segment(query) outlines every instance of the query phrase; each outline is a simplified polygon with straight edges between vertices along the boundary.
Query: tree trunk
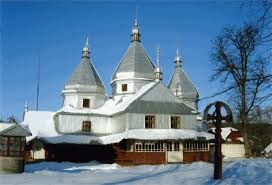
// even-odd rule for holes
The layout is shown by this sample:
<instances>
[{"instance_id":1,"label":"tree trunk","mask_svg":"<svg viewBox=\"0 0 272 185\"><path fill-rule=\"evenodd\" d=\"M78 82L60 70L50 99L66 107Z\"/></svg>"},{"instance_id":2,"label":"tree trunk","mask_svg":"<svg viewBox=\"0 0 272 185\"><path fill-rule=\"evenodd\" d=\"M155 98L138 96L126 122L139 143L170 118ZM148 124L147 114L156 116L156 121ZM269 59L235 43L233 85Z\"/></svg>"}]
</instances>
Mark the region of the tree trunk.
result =
<instances>
[{"instance_id":1,"label":"tree trunk","mask_svg":"<svg viewBox=\"0 0 272 185\"><path fill-rule=\"evenodd\" d=\"M252 156L252 152L250 142L248 135L247 129L247 125L245 125L243 129L244 146L245 148L245 157L249 158L250 157Z\"/></svg>"},{"instance_id":2,"label":"tree trunk","mask_svg":"<svg viewBox=\"0 0 272 185\"><path fill-rule=\"evenodd\" d=\"M242 112L241 119L242 132L244 141L245 153L245 157L249 158L250 157L252 156L252 152L250 142L248 135L248 115L244 112Z\"/></svg>"}]
</instances>

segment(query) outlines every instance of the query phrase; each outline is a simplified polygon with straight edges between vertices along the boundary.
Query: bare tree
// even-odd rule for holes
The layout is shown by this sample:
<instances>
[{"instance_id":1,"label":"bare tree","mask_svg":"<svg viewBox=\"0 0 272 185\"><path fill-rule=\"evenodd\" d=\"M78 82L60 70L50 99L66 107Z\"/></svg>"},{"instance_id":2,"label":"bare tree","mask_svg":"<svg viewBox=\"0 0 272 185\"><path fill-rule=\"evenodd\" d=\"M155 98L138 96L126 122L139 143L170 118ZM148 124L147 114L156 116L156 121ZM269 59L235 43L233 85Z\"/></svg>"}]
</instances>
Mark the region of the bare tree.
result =
<instances>
[{"instance_id":1,"label":"bare tree","mask_svg":"<svg viewBox=\"0 0 272 185\"><path fill-rule=\"evenodd\" d=\"M8 117L6 122L9 123L14 123L18 124L18 122L14 116L12 115Z\"/></svg>"},{"instance_id":2,"label":"bare tree","mask_svg":"<svg viewBox=\"0 0 272 185\"><path fill-rule=\"evenodd\" d=\"M247 126L249 122L249 113L258 105L259 105L271 97L271 75L268 67L271 59L271 54L267 45L272 39L272 32L270 33L268 27L272 24L268 20L271 9L271 4L264 4L265 8L263 14L255 21L249 22L237 27L233 26L225 27L222 32L212 43L213 45L211 57L214 65L214 72L212 76L212 81L219 80L225 87L227 89L232 92L233 99L239 118L245 143L246 157L252 156L252 153L247 130Z\"/></svg>"}]
</instances>

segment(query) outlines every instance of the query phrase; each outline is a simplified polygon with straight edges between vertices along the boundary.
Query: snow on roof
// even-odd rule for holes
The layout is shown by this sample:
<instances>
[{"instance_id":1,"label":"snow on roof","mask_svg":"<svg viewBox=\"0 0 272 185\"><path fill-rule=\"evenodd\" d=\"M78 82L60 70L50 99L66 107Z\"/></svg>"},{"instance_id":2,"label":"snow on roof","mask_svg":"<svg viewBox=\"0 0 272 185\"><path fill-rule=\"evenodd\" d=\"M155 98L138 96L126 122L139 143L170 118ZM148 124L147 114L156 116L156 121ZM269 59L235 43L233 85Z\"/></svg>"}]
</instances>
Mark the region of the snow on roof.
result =
<instances>
[{"instance_id":1,"label":"snow on roof","mask_svg":"<svg viewBox=\"0 0 272 185\"><path fill-rule=\"evenodd\" d=\"M52 137L60 135L56 132L54 121L53 118L55 113L54 112L42 111L29 111L25 113L24 121L21 124L23 127L28 129L32 134L32 136L28 137L27 136L27 141L31 140L32 139L36 137L34 136L45 137Z\"/></svg>"},{"instance_id":2,"label":"snow on roof","mask_svg":"<svg viewBox=\"0 0 272 185\"><path fill-rule=\"evenodd\" d=\"M243 143L244 142L244 138L243 137L240 137L236 138L236 139Z\"/></svg>"},{"instance_id":3,"label":"snow on roof","mask_svg":"<svg viewBox=\"0 0 272 185\"><path fill-rule=\"evenodd\" d=\"M133 130L128 130L124 132L110 135L97 137L98 136L76 135L60 135L52 137L41 137L39 138L48 143L56 144L59 143L82 144L107 144L118 143L124 139L128 139L149 140L167 140L190 139L196 139L199 137L204 137L208 140L213 139L215 135L204 132L199 132L194 130L184 129L131 129Z\"/></svg>"},{"instance_id":4,"label":"snow on roof","mask_svg":"<svg viewBox=\"0 0 272 185\"><path fill-rule=\"evenodd\" d=\"M263 151L267 153L272 152L272 143L271 143L264 149L265 150Z\"/></svg>"},{"instance_id":5,"label":"snow on roof","mask_svg":"<svg viewBox=\"0 0 272 185\"><path fill-rule=\"evenodd\" d=\"M158 82L151 82L144 86L138 91L135 94L123 99L124 100L117 99L115 100L111 99L107 100L103 106L97 109L92 109L78 108L70 106L66 106L59 110L58 112L62 112L79 113L85 113L96 114L107 115L109 116L125 110L131 103L139 98L146 93L150 89L158 84Z\"/></svg>"},{"instance_id":6,"label":"snow on roof","mask_svg":"<svg viewBox=\"0 0 272 185\"><path fill-rule=\"evenodd\" d=\"M207 140L214 139L214 135L204 132L199 132L195 130L183 129L131 129L133 130L128 130L124 132L101 137L103 144L117 143L124 139L129 139L150 140L164 140L189 139L196 139L199 137L205 137Z\"/></svg>"},{"instance_id":7,"label":"snow on roof","mask_svg":"<svg viewBox=\"0 0 272 185\"><path fill-rule=\"evenodd\" d=\"M202 116L201 115L197 115L197 119L198 121L202 121Z\"/></svg>"},{"instance_id":8,"label":"snow on roof","mask_svg":"<svg viewBox=\"0 0 272 185\"><path fill-rule=\"evenodd\" d=\"M0 123L0 132L16 124L14 123Z\"/></svg>"},{"instance_id":9,"label":"snow on roof","mask_svg":"<svg viewBox=\"0 0 272 185\"><path fill-rule=\"evenodd\" d=\"M232 127L224 127L226 128L221 128L222 130L221 135L223 140L226 140L227 136L232 132L230 131L238 131L238 130ZM208 130L212 131L214 134L215 132L215 128L212 128Z\"/></svg>"},{"instance_id":10,"label":"snow on roof","mask_svg":"<svg viewBox=\"0 0 272 185\"><path fill-rule=\"evenodd\" d=\"M91 143L102 144L104 143L100 141L99 137L94 136L82 135L63 135L59 134L58 136L50 137L40 137L40 139L47 143L56 144L62 143L77 144L89 144Z\"/></svg>"}]
</instances>

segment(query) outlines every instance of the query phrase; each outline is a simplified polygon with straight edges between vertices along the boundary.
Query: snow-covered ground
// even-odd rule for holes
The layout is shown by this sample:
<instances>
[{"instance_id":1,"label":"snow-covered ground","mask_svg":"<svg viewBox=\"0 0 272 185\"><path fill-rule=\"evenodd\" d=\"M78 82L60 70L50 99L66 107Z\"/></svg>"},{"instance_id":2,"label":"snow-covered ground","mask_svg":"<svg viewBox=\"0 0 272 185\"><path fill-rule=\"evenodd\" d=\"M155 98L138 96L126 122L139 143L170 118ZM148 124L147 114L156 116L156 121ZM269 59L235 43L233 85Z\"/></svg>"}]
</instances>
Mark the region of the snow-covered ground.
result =
<instances>
[{"instance_id":1,"label":"snow-covered ground","mask_svg":"<svg viewBox=\"0 0 272 185\"><path fill-rule=\"evenodd\" d=\"M195 185L202 184L219 184L236 185L245 184L264 185L272 184L272 159L247 159L242 160L230 161L224 162L224 180L212 180L213 172L213 164L203 162L199 162L191 164L156 165L146 165L131 167L122 167L116 164L100 164L96 162L84 163L66 163L45 162L34 164L26 165L25 173L21 174L0 174L0 185L6 185L10 184L19 185L57 185L61 184L65 185L92 184L101 184L105 185L118 184L143 184L147 185L158 184L162 185L173 184Z\"/></svg>"}]
</instances>

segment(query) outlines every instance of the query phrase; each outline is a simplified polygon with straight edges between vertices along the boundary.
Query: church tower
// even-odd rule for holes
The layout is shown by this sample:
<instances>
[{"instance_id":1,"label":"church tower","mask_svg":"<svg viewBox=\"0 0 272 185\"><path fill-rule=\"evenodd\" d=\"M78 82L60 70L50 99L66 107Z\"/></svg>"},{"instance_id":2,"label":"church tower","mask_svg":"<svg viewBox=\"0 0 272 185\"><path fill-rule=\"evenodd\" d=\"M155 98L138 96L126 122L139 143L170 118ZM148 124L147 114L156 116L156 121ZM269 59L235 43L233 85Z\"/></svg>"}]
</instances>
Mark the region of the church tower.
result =
<instances>
[{"instance_id":1,"label":"church tower","mask_svg":"<svg viewBox=\"0 0 272 185\"><path fill-rule=\"evenodd\" d=\"M181 101L197 110L198 109L198 105L199 95L195 87L190 79L184 71L182 67L182 61L178 51L177 49L177 53L175 59L175 69L170 81L168 85L168 87L174 95L180 99Z\"/></svg>"},{"instance_id":2,"label":"church tower","mask_svg":"<svg viewBox=\"0 0 272 185\"><path fill-rule=\"evenodd\" d=\"M155 68L153 64L141 44L140 36L140 32L138 24L137 18L135 18L134 26L133 27L131 37L131 43L125 54L122 58L119 64L113 74L111 84L112 88L112 92L113 98L127 97L135 93L142 87L150 82L154 81L154 70Z\"/></svg>"},{"instance_id":3,"label":"church tower","mask_svg":"<svg viewBox=\"0 0 272 185\"><path fill-rule=\"evenodd\" d=\"M105 103L106 98L105 93L105 89L103 84L90 59L90 50L88 40L87 38L85 46L83 47L81 60L80 62L70 77L64 88L62 92L63 100L63 107L67 106L71 106L77 108L81 108L88 109L97 108L101 106Z\"/></svg>"}]
</instances>

